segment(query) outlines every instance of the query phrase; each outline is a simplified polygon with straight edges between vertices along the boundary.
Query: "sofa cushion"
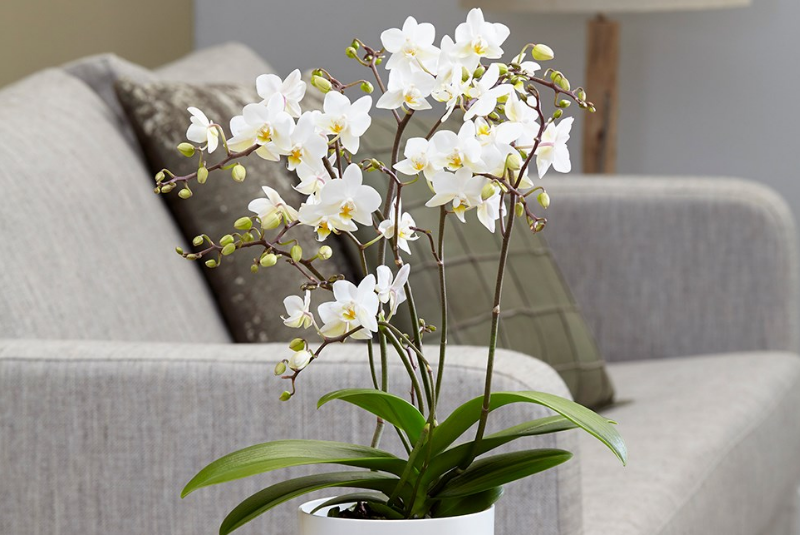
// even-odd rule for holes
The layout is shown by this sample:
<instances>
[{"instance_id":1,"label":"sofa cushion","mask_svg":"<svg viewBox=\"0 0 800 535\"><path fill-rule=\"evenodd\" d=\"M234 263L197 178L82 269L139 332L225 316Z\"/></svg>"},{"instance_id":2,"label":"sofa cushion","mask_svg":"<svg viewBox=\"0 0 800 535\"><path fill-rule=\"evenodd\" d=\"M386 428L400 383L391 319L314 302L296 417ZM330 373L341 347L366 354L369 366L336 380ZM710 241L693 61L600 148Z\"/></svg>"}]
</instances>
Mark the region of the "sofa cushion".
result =
<instances>
[{"instance_id":1,"label":"sofa cushion","mask_svg":"<svg viewBox=\"0 0 800 535\"><path fill-rule=\"evenodd\" d=\"M172 341L228 341L228 337L211 296L197 268L184 262L172 251L182 240L165 207L153 194L147 171L118 129L114 116L90 88L62 71L48 69L0 91L0 164L0 238L6 245L0 276L0 337Z\"/></svg>"},{"instance_id":2,"label":"sofa cushion","mask_svg":"<svg viewBox=\"0 0 800 535\"><path fill-rule=\"evenodd\" d=\"M188 83L253 83L257 76L275 71L266 61L247 46L236 42L230 42L198 50L182 58L161 67L154 71L160 79Z\"/></svg>"},{"instance_id":3,"label":"sofa cushion","mask_svg":"<svg viewBox=\"0 0 800 535\"><path fill-rule=\"evenodd\" d=\"M185 158L175 148L184 141L189 120L188 106L196 106L224 128L229 138L230 134L227 126L231 117L241 114L244 104L258 101L254 80L246 86L218 85L195 85L176 82L161 82L141 85L121 79L118 85L118 94L142 143L153 174L165 168L180 176L191 173L197 169L197 157ZM249 269L264 251L262 247L238 251L235 255L219 258L220 265L212 270L202 266L235 341L240 342L288 341L298 335L298 331L285 326L278 316L284 312L283 299L289 295L302 295L299 285L308 281L290 265L283 263L253 275ZM192 184L193 197L187 200L180 199L175 191L163 196L188 241L204 233L217 242L224 235L236 232L232 224L238 217L253 215L247 208L252 199L265 197L261 186L272 186L290 206L299 207L306 197L292 188L297 182L296 174L287 170L284 163L266 161L255 154L240 160L247 170L247 179L242 183L234 183L228 171L213 171L205 185ZM326 275L351 274L351 267L345 255L335 252L332 258L317 267ZM313 256L320 247L310 227L291 232L290 238L297 238L306 258ZM221 147L207 158L209 166L224 158L225 149ZM328 245L335 246L333 237Z\"/></svg>"},{"instance_id":4,"label":"sofa cushion","mask_svg":"<svg viewBox=\"0 0 800 535\"><path fill-rule=\"evenodd\" d=\"M617 422L630 451L629 465L622 470L613 457L590 439L581 439L580 452L584 502L584 525L586 534L608 534L699 535L703 534L750 535L763 532L778 513L779 504L790 502L800 480L800 463L796 462L800 444L800 429L797 413L800 402L800 356L783 353L742 353L609 364L608 368L623 403L603 414Z\"/></svg>"},{"instance_id":5,"label":"sofa cushion","mask_svg":"<svg viewBox=\"0 0 800 535\"><path fill-rule=\"evenodd\" d=\"M605 364L592 336L547 244L541 236L532 234L523 219L518 219L511 247L509 267L505 276L498 346L534 356L546 362L560 373L575 400L590 407L606 406L613 399L614 389L605 371ZM449 341L456 344L486 346L489 342L496 274L501 242L500 231L489 233L478 220L474 211L466 214L465 224L452 217L448 218L445 236L445 259L447 267ZM431 253L431 242L420 234L420 239L409 243L412 255L404 257L412 266L409 280L414 291L418 314L430 324L440 326L438 266ZM418 227L432 231L434 237L438 236L439 212L423 206L432 195L423 178L403 190L403 210L411 213ZM390 162L395 129L394 120L377 119L363 139L359 157ZM405 137L425 137L434 121L410 121ZM365 180L384 190L386 181L380 173L367 173ZM406 332L412 332L408 314L403 312L396 316ZM373 228L364 228L360 235L364 243L377 236ZM461 124L447 123L446 127L456 131ZM430 338L438 339L438 333L434 333Z\"/></svg>"}]
</instances>

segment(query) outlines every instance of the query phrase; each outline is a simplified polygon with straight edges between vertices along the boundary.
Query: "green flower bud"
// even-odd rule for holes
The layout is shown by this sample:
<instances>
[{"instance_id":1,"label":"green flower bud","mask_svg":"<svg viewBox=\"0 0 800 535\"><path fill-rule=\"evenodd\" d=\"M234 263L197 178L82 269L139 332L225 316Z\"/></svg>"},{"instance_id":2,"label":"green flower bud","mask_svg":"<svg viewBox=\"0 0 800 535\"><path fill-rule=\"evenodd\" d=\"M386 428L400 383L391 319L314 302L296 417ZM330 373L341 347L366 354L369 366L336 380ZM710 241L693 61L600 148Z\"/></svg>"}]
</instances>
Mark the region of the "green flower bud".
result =
<instances>
[{"instance_id":1,"label":"green flower bud","mask_svg":"<svg viewBox=\"0 0 800 535\"><path fill-rule=\"evenodd\" d=\"M280 401L288 401L292 396L291 392L287 391L285 391L279 396Z\"/></svg>"},{"instance_id":2,"label":"green flower bud","mask_svg":"<svg viewBox=\"0 0 800 535\"><path fill-rule=\"evenodd\" d=\"M180 247L176 247L175 250L177 254L182 255L184 254L184 250Z\"/></svg>"},{"instance_id":3,"label":"green flower bud","mask_svg":"<svg viewBox=\"0 0 800 535\"><path fill-rule=\"evenodd\" d=\"M306 347L306 341L301 338L295 338L290 342L289 347L290 349L295 352L304 350Z\"/></svg>"},{"instance_id":4,"label":"green flower bud","mask_svg":"<svg viewBox=\"0 0 800 535\"><path fill-rule=\"evenodd\" d=\"M184 257L188 260L189 260L193 261L198 259L199 258L198 255L194 254L188 254Z\"/></svg>"},{"instance_id":5,"label":"green flower bud","mask_svg":"<svg viewBox=\"0 0 800 535\"><path fill-rule=\"evenodd\" d=\"M281 223L282 219L280 215L276 213L274 213L261 220L263 230L264 229L273 229L278 227Z\"/></svg>"},{"instance_id":6,"label":"green flower bud","mask_svg":"<svg viewBox=\"0 0 800 535\"><path fill-rule=\"evenodd\" d=\"M241 230L250 230L252 227L252 219L249 217L243 217L236 220L234 224L234 228Z\"/></svg>"},{"instance_id":7,"label":"green flower bud","mask_svg":"<svg viewBox=\"0 0 800 535\"><path fill-rule=\"evenodd\" d=\"M225 245L222 250L221 252L223 256L228 256L234 253L236 249L236 245L232 243L228 243L230 244Z\"/></svg>"},{"instance_id":8,"label":"green flower bud","mask_svg":"<svg viewBox=\"0 0 800 535\"><path fill-rule=\"evenodd\" d=\"M211 269L216 268L218 265L217 261L214 259L210 259L205 262L206 267L210 268Z\"/></svg>"},{"instance_id":9,"label":"green flower bud","mask_svg":"<svg viewBox=\"0 0 800 535\"><path fill-rule=\"evenodd\" d=\"M299 262L302 258L303 251L302 250L301 246L296 244L291 248L290 253L291 257L294 262Z\"/></svg>"},{"instance_id":10,"label":"green flower bud","mask_svg":"<svg viewBox=\"0 0 800 535\"><path fill-rule=\"evenodd\" d=\"M189 188L185 188L180 191L179 190L178 196L182 199L187 199L191 197L192 196L192 192Z\"/></svg>"},{"instance_id":11,"label":"green flower bud","mask_svg":"<svg viewBox=\"0 0 800 535\"><path fill-rule=\"evenodd\" d=\"M161 193L161 189L157 186L153 190L155 194L159 194Z\"/></svg>"},{"instance_id":12,"label":"green flower bud","mask_svg":"<svg viewBox=\"0 0 800 535\"><path fill-rule=\"evenodd\" d=\"M548 61L554 59L554 53L552 49L548 46L543 44L538 44L533 47L532 54L533 58L538 61Z\"/></svg>"},{"instance_id":13,"label":"green flower bud","mask_svg":"<svg viewBox=\"0 0 800 535\"><path fill-rule=\"evenodd\" d=\"M266 253L261 256L259 263L262 267L266 268L274 266L277 262L278 259L276 254L270 253Z\"/></svg>"},{"instance_id":14,"label":"green flower bud","mask_svg":"<svg viewBox=\"0 0 800 535\"><path fill-rule=\"evenodd\" d=\"M515 151L508 155L506 162L506 166L507 168L515 171L520 169L523 164L523 160L519 153Z\"/></svg>"},{"instance_id":15,"label":"green flower bud","mask_svg":"<svg viewBox=\"0 0 800 535\"><path fill-rule=\"evenodd\" d=\"M470 79L470 74L468 70L464 67L462 65L462 82L465 82Z\"/></svg>"},{"instance_id":16,"label":"green flower bud","mask_svg":"<svg viewBox=\"0 0 800 535\"><path fill-rule=\"evenodd\" d=\"M360 45L357 39L354 39L351 44L350 46L356 50L360 49Z\"/></svg>"},{"instance_id":17,"label":"green flower bud","mask_svg":"<svg viewBox=\"0 0 800 535\"><path fill-rule=\"evenodd\" d=\"M163 186L162 185L160 189L163 194L169 193L176 188L175 183L171 183Z\"/></svg>"},{"instance_id":18,"label":"green flower bud","mask_svg":"<svg viewBox=\"0 0 800 535\"><path fill-rule=\"evenodd\" d=\"M493 183L486 183L482 189L481 194L481 198L485 201L495 195L496 189Z\"/></svg>"},{"instance_id":19,"label":"green flower bud","mask_svg":"<svg viewBox=\"0 0 800 535\"><path fill-rule=\"evenodd\" d=\"M502 63L498 63L499 73L501 76L507 74L509 69L507 65Z\"/></svg>"},{"instance_id":20,"label":"green flower bud","mask_svg":"<svg viewBox=\"0 0 800 535\"><path fill-rule=\"evenodd\" d=\"M380 65L383 61L383 59L382 57L378 57L377 59L376 57L375 63L376 65Z\"/></svg>"},{"instance_id":21,"label":"green flower bud","mask_svg":"<svg viewBox=\"0 0 800 535\"><path fill-rule=\"evenodd\" d=\"M332 86L331 82L327 79L320 76L313 76L311 82L313 86L323 93L327 93L331 90Z\"/></svg>"},{"instance_id":22,"label":"green flower bud","mask_svg":"<svg viewBox=\"0 0 800 535\"><path fill-rule=\"evenodd\" d=\"M370 94L374 91L374 87L373 86L370 82L366 81L365 81L361 84L360 88L364 93Z\"/></svg>"},{"instance_id":23,"label":"green flower bud","mask_svg":"<svg viewBox=\"0 0 800 535\"><path fill-rule=\"evenodd\" d=\"M557 107L560 108L566 109L567 108L571 105L571 102L567 100L563 99L557 103Z\"/></svg>"},{"instance_id":24,"label":"green flower bud","mask_svg":"<svg viewBox=\"0 0 800 535\"><path fill-rule=\"evenodd\" d=\"M502 95L497 98L497 102L501 104L503 104L507 102L509 98L509 96L507 95Z\"/></svg>"},{"instance_id":25,"label":"green flower bud","mask_svg":"<svg viewBox=\"0 0 800 535\"><path fill-rule=\"evenodd\" d=\"M321 247L320 248L318 252L318 257L323 260L326 260L332 257L333 252L330 246L325 245Z\"/></svg>"},{"instance_id":26,"label":"green flower bud","mask_svg":"<svg viewBox=\"0 0 800 535\"><path fill-rule=\"evenodd\" d=\"M565 77L561 76L560 80L559 78L558 84L562 89L566 91L570 91L571 88L569 80Z\"/></svg>"},{"instance_id":27,"label":"green flower bud","mask_svg":"<svg viewBox=\"0 0 800 535\"><path fill-rule=\"evenodd\" d=\"M166 175L165 174L163 171L159 171L156 175L155 178L155 182L158 183L162 182L164 179Z\"/></svg>"},{"instance_id":28,"label":"green flower bud","mask_svg":"<svg viewBox=\"0 0 800 535\"><path fill-rule=\"evenodd\" d=\"M346 48L345 53L347 57L352 58L356 58L357 54L357 50L353 47L351 46Z\"/></svg>"},{"instance_id":29,"label":"green flower bud","mask_svg":"<svg viewBox=\"0 0 800 535\"><path fill-rule=\"evenodd\" d=\"M517 217L521 217L524 215L525 211L524 206L522 202L517 202L515 205L515 214Z\"/></svg>"},{"instance_id":30,"label":"green flower bud","mask_svg":"<svg viewBox=\"0 0 800 535\"><path fill-rule=\"evenodd\" d=\"M203 236L197 236L193 238L192 244L194 247L198 247L202 245L204 241L204 240Z\"/></svg>"},{"instance_id":31,"label":"green flower bud","mask_svg":"<svg viewBox=\"0 0 800 535\"><path fill-rule=\"evenodd\" d=\"M229 234L224 236L220 239L220 245L225 246L233 243L235 238L231 235Z\"/></svg>"},{"instance_id":32,"label":"green flower bud","mask_svg":"<svg viewBox=\"0 0 800 535\"><path fill-rule=\"evenodd\" d=\"M205 184L208 178L209 172L207 168L205 167L200 167L197 172L197 180L200 185Z\"/></svg>"},{"instance_id":33,"label":"green flower bud","mask_svg":"<svg viewBox=\"0 0 800 535\"><path fill-rule=\"evenodd\" d=\"M251 242L252 242L254 238L252 234L248 232L241 235L241 240L246 243Z\"/></svg>"},{"instance_id":34,"label":"green flower bud","mask_svg":"<svg viewBox=\"0 0 800 535\"><path fill-rule=\"evenodd\" d=\"M473 77L476 78L480 78L484 73L486 69L483 65L479 65L474 71L473 73Z\"/></svg>"},{"instance_id":35,"label":"green flower bud","mask_svg":"<svg viewBox=\"0 0 800 535\"><path fill-rule=\"evenodd\" d=\"M252 264L250 267L251 273L255 274L258 273L259 269L259 266L256 264Z\"/></svg>"},{"instance_id":36,"label":"green flower bud","mask_svg":"<svg viewBox=\"0 0 800 535\"><path fill-rule=\"evenodd\" d=\"M546 191L542 191L537 197L537 200L542 207L546 209L549 207L550 203L550 198Z\"/></svg>"},{"instance_id":37,"label":"green flower bud","mask_svg":"<svg viewBox=\"0 0 800 535\"><path fill-rule=\"evenodd\" d=\"M231 172L233 180L240 183L244 181L246 177L246 168L242 165L237 163L232 169Z\"/></svg>"},{"instance_id":38,"label":"green flower bud","mask_svg":"<svg viewBox=\"0 0 800 535\"><path fill-rule=\"evenodd\" d=\"M498 113L493 111L487 117L491 120L495 121L499 121L500 117Z\"/></svg>"},{"instance_id":39,"label":"green flower bud","mask_svg":"<svg viewBox=\"0 0 800 535\"><path fill-rule=\"evenodd\" d=\"M542 220L537 220L533 226L533 230L534 232L538 232L542 231L545 227L546 223Z\"/></svg>"},{"instance_id":40,"label":"green flower bud","mask_svg":"<svg viewBox=\"0 0 800 535\"><path fill-rule=\"evenodd\" d=\"M579 100L584 101L586 100L586 94L584 90L583 89L579 89L577 92L577 96Z\"/></svg>"},{"instance_id":41,"label":"green flower bud","mask_svg":"<svg viewBox=\"0 0 800 535\"><path fill-rule=\"evenodd\" d=\"M278 363L277 363L274 370L274 374L275 376L279 376L285 373L287 368L286 363L282 361Z\"/></svg>"},{"instance_id":42,"label":"green flower bud","mask_svg":"<svg viewBox=\"0 0 800 535\"><path fill-rule=\"evenodd\" d=\"M597 111L595 106L593 105L592 105L588 107L588 111L591 113L595 113Z\"/></svg>"},{"instance_id":43,"label":"green flower bud","mask_svg":"<svg viewBox=\"0 0 800 535\"><path fill-rule=\"evenodd\" d=\"M553 118L556 119L560 119L563 115L563 110L559 109L557 109L553 114Z\"/></svg>"},{"instance_id":44,"label":"green flower bud","mask_svg":"<svg viewBox=\"0 0 800 535\"><path fill-rule=\"evenodd\" d=\"M195 153L195 147L189 143L183 142L177 146L178 151L186 157L192 157Z\"/></svg>"}]
</instances>

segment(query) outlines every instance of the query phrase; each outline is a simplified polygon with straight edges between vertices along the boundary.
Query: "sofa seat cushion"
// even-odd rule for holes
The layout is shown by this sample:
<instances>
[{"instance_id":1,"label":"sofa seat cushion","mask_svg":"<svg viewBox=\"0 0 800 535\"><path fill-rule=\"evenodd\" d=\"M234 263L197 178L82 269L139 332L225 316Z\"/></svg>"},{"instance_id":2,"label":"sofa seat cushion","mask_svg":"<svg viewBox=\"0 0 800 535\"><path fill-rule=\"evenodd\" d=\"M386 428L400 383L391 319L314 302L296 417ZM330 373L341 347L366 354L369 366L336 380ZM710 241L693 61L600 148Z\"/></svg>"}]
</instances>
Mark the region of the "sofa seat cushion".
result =
<instances>
[{"instance_id":1,"label":"sofa seat cushion","mask_svg":"<svg viewBox=\"0 0 800 535\"><path fill-rule=\"evenodd\" d=\"M224 342L230 340L198 268L180 259L173 249L183 241L164 204L152 193L152 180L135 152L131 150L112 113L86 84L60 70L45 70L0 91L0 164L0 238L6 247L0 270L0 338L99 339L107 340Z\"/></svg>"},{"instance_id":2,"label":"sofa seat cushion","mask_svg":"<svg viewBox=\"0 0 800 535\"><path fill-rule=\"evenodd\" d=\"M610 364L608 368L618 392L619 405L603 413L617 422L630 451L629 465L624 469L591 438L580 440L585 534L630 534L702 534L751 535L768 527L780 504L787 501L800 479L800 463L796 460L800 445L800 357L794 354L762 352L717 355Z\"/></svg>"}]
</instances>

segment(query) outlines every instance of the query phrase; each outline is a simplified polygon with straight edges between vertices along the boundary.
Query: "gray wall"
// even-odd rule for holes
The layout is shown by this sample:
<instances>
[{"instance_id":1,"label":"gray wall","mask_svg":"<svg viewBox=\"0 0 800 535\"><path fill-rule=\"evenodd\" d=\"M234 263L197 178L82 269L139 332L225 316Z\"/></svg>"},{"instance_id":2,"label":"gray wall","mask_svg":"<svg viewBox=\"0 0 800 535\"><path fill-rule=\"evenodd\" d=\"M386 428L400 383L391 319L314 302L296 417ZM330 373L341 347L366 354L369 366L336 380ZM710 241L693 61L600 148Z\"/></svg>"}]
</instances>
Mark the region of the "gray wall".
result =
<instances>
[{"instance_id":1,"label":"gray wall","mask_svg":"<svg viewBox=\"0 0 800 535\"><path fill-rule=\"evenodd\" d=\"M800 86L799 34L800 4L797 0L755 0L751 8L714 11L618 16L622 24L621 92L619 172L631 174L734 176L759 180L783 193L800 217L800 136L797 132L800 109L794 93ZM368 75L342 52L353 35L378 44L381 29L401 25L406 15L436 24L439 39L443 33L452 33L465 14L455 0L406 0L402 2L342 0L327 2L296 0L239 0L234 3L215 0L196 0L196 41L200 47L228 40L241 40L258 50L282 74L294 68L326 67L342 80ZM549 43L558 56L552 64L569 74L574 86L581 82L585 52L585 17L510 14L485 10L489 20L507 23L513 34L505 48L510 54L529 40ZM579 130L573 148L573 160L579 170Z\"/></svg>"}]
</instances>

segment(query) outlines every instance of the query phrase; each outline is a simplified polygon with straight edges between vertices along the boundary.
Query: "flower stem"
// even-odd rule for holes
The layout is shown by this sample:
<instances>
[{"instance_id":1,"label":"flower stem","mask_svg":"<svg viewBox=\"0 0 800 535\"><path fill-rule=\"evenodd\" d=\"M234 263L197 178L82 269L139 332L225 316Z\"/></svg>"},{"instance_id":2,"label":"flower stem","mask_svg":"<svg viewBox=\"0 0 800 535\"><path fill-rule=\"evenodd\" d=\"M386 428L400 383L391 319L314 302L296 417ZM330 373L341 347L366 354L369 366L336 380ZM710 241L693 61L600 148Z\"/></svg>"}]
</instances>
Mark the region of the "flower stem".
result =
<instances>
[{"instance_id":1,"label":"flower stem","mask_svg":"<svg viewBox=\"0 0 800 535\"><path fill-rule=\"evenodd\" d=\"M444 259L444 238L447 212L443 205L440 210L437 260L439 276L441 307L440 344L439 353L439 360L437 374L436 385L434 394L435 400L439 399L443 380L447 342L448 316L448 308L446 286L446 279Z\"/></svg>"}]
</instances>

